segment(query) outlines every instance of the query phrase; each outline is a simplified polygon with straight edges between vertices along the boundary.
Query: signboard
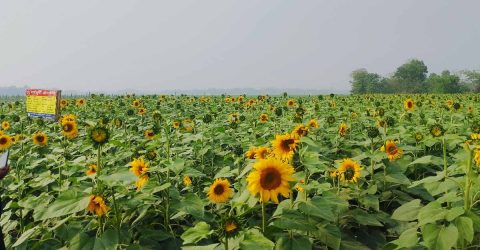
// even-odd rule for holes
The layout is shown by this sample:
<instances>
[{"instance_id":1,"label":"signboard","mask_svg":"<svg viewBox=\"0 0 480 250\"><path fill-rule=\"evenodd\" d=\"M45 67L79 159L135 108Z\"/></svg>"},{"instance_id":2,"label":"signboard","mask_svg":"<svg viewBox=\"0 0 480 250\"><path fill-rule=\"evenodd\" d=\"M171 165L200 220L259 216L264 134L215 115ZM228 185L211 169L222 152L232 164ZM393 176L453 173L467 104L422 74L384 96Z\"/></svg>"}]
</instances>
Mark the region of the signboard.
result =
<instances>
[{"instance_id":1,"label":"signboard","mask_svg":"<svg viewBox=\"0 0 480 250\"><path fill-rule=\"evenodd\" d=\"M34 89L26 89L26 105L27 113L29 117L39 117L52 119L57 120L60 114L60 105L61 91L54 90Z\"/></svg>"}]
</instances>

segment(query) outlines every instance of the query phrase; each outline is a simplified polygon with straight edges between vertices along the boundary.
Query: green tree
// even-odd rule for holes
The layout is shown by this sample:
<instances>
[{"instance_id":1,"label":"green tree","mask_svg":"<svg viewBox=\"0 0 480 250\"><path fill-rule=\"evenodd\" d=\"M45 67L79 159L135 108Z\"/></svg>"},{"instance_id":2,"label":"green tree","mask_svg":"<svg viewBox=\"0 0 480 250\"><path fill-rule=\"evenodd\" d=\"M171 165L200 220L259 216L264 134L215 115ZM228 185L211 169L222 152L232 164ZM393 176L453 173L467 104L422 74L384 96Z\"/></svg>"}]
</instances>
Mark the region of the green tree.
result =
<instances>
[{"instance_id":1,"label":"green tree","mask_svg":"<svg viewBox=\"0 0 480 250\"><path fill-rule=\"evenodd\" d=\"M445 70L439 75L434 73L430 74L430 75L426 81L428 85L429 89L431 93L456 93L463 92L463 89L464 90L460 84L460 77L456 75L452 74L447 70Z\"/></svg>"},{"instance_id":2,"label":"green tree","mask_svg":"<svg viewBox=\"0 0 480 250\"><path fill-rule=\"evenodd\" d=\"M462 72L462 73L465 77L466 83L472 87L473 91L479 93L480 91L480 71L467 70Z\"/></svg>"},{"instance_id":3,"label":"green tree","mask_svg":"<svg viewBox=\"0 0 480 250\"><path fill-rule=\"evenodd\" d=\"M427 77L428 69L424 62L417 59L413 59L398 67L394 74L392 78L391 84L396 92L415 93L426 92L425 81Z\"/></svg>"},{"instance_id":4,"label":"green tree","mask_svg":"<svg viewBox=\"0 0 480 250\"><path fill-rule=\"evenodd\" d=\"M383 78L379 75L375 73L370 73L365 69L359 69L352 72L351 75L352 80L349 82L352 84L352 88L351 93L355 94L374 93L380 93L384 91L384 86L385 82Z\"/></svg>"}]
</instances>

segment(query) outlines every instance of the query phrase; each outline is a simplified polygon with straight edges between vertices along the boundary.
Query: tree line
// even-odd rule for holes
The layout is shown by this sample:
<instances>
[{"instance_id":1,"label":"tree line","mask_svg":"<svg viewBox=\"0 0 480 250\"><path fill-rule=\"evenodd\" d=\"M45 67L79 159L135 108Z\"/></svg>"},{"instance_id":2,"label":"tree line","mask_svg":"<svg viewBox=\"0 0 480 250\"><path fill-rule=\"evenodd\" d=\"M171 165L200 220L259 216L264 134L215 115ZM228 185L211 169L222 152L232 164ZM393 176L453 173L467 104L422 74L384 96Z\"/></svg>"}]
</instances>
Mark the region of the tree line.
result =
<instances>
[{"instance_id":1,"label":"tree line","mask_svg":"<svg viewBox=\"0 0 480 250\"><path fill-rule=\"evenodd\" d=\"M376 73L369 72L365 69L359 69L352 72L351 75L352 80L350 82L352 86L351 93L354 94L379 93L451 93L474 92L480 92L480 71L466 70L455 73L445 70L439 74L435 73L428 74L428 69L422 60L413 59L398 67L394 73L389 77L384 77Z\"/></svg>"}]
</instances>

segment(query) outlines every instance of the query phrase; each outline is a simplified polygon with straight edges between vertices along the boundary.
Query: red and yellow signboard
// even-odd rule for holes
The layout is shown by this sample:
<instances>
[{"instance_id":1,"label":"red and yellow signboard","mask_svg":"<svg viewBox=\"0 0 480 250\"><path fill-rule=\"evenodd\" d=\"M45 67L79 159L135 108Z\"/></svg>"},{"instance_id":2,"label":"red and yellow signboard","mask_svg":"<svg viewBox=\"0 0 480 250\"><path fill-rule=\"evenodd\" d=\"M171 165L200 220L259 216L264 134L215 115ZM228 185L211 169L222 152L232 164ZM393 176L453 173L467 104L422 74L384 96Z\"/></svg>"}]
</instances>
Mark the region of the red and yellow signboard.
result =
<instances>
[{"instance_id":1,"label":"red and yellow signboard","mask_svg":"<svg viewBox=\"0 0 480 250\"><path fill-rule=\"evenodd\" d=\"M54 90L34 89L26 89L26 106L27 112L29 117L40 117L54 119L58 119L59 115L60 105L61 91Z\"/></svg>"}]
</instances>

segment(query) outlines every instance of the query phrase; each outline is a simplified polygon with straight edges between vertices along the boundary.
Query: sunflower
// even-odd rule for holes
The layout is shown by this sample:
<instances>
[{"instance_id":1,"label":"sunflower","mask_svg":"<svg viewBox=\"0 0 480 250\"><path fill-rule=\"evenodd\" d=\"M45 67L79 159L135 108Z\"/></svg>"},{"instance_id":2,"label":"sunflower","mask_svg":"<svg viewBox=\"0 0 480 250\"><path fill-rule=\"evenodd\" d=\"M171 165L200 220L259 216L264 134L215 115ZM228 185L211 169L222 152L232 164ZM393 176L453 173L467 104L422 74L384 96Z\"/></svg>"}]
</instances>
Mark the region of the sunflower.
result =
<instances>
[{"instance_id":1,"label":"sunflower","mask_svg":"<svg viewBox=\"0 0 480 250\"><path fill-rule=\"evenodd\" d=\"M149 165L147 162L146 163L142 157L140 158L135 158L131 163L130 161L130 166L131 166L130 170L135 176L139 177L147 173L149 169L148 166Z\"/></svg>"},{"instance_id":2,"label":"sunflower","mask_svg":"<svg viewBox=\"0 0 480 250\"><path fill-rule=\"evenodd\" d=\"M6 150L7 149L11 146L13 142L12 143L12 138L8 135L4 134L0 134L0 151Z\"/></svg>"},{"instance_id":3,"label":"sunflower","mask_svg":"<svg viewBox=\"0 0 480 250\"><path fill-rule=\"evenodd\" d=\"M76 116L73 114L69 114L62 116L62 118L60 119L60 123L62 124L66 122L76 122Z\"/></svg>"},{"instance_id":4,"label":"sunflower","mask_svg":"<svg viewBox=\"0 0 480 250\"><path fill-rule=\"evenodd\" d=\"M137 99L133 101L132 104L133 106L137 108L140 107L140 103L141 105L140 100Z\"/></svg>"},{"instance_id":5,"label":"sunflower","mask_svg":"<svg viewBox=\"0 0 480 250\"><path fill-rule=\"evenodd\" d=\"M240 225L236 218L232 217L228 217L230 218L225 219L224 223L223 221L223 225L224 231L226 236L229 237L235 236L238 231L239 233L240 227Z\"/></svg>"},{"instance_id":6,"label":"sunflower","mask_svg":"<svg viewBox=\"0 0 480 250\"><path fill-rule=\"evenodd\" d=\"M62 131L63 135L69 139L72 139L77 137L78 135L78 128L76 122L72 121L67 121L62 124Z\"/></svg>"},{"instance_id":7,"label":"sunflower","mask_svg":"<svg viewBox=\"0 0 480 250\"><path fill-rule=\"evenodd\" d=\"M97 125L90 130L89 136L92 141L95 145L101 145L107 143L109 139L110 134L107 128L100 126Z\"/></svg>"},{"instance_id":8,"label":"sunflower","mask_svg":"<svg viewBox=\"0 0 480 250\"><path fill-rule=\"evenodd\" d=\"M257 153L257 149L256 147L252 147L245 153L245 157L248 159L255 159L256 151Z\"/></svg>"},{"instance_id":9,"label":"sunflower","mask_svg":"<svg viewBox=\"0 0 480 250\"><path fill-rule=\"evenodd\" d=\"M43 146L47 145L48 141L48 137L45 133L41 132L38 132L34 134L32 138L35 145Z\"/></svg>"},{"instance_id":10,"label":"sunflower","mask_svg":"<svg viewBox=\"0 0 480 250\"><path fill-rule=\"evenodd\" d=\"M145 138L148 139L153 139L153 138L155 135L154 131L150 129L148 131L147 129L144 133Z\"/></svg>"},{"instance_id":11,"label":"sunflower","mask_svg":"<svg viewBox=\"0 0 480 250\"><path fill-rule=\"evenodd\" d=\"M423 134L421 132L417 132L415 135L415 138L416 142L421 142L419 141L423 140Z\"/></svg>"},{"instance_id":12,"label":"sunflower","mask_svg":"<svg viewBox=\"0 0 480 250\"><path fill-rule=\"evenodd\" d=\"M1 124L2 129L4 130L8 130L10 127L10 125L8 121L3 121Z\"/></svg>"},{"instance_id":13,"label":"sunflower","mask_svg":"<svg viewBox=\"0 0 480 250\"><path fill-rule=\"evenodd\" d=\"M208 197L212 202L217 203L222 203L228 201L233 191L230 187L230 182L226 179L216 179L213 184L209 187L208 193Z\"/></svg>"},{"instance_id":14,"label":"sunflower","mask_svg":"<svg viewBox=\"0 0 480 250\"><path fill-rule=\"evenodd\" d=\"M454 104L453 100L450 99L446 101L446 103L448 107L448 108L452 108L453 104Z\"/></svg>"},{"instance_id":15,"label":"sunflower","mask_svg":"<svg viewBox=\"0 0 480 250\"><path fill-rule=\"evenodd\" d=\"M227 103L231 102L231 100L228 96L227 98L226 96L225 101Z\"/></svg>"},{"instance_id":16,"label":"sunflower","mask_svg":"<svg viewBox=\"0 0 480 250\"><path fill-rule=\"evenodd\" d=\"M86 100L83 98L78 99L76 101L76 105L80 107L85 105L86 104Z\"/></svg>"},{"instance_id":17,"label":"sunflower","mask_svg":"<svg viewBox=\"0 0 480 250\"><path fill-rule=\"evenodd\" d=\"M468 113L472 113L473 111L473 107L472 106L468 106Z\"/></svg>"},{"instance_id":18,"label":"sunflower","mask_svg":"<svg viewBox=\"0 0 480 250\"><path fill-rule=\"evenodd\" d=\"M360 173L361 169L360 164L355 161L349 158L345 158L347 159L343 159L340 166L337 170L337 174L340 178L340 181L345 182L349 182L356 183L360 177Z\"/></svg>"},{"instance_id":19,"label":"sunflower","mask_svg":"<svg viewBox=\"0 0 480 250\"><path fill-rule=\"evenodd\" d=\"M186 175L186 176L183 177L183 183L185 187L189 187L192 183L192 181L190 177Z\"/></svg>"},{"instance_id":20,"label":"sunflower","mask_svg":"<svg viewBox=\"0 0 480 250\"><path fill-rule=\"evenodd\" d=\"M178 129L180 126L181 125L179 121L174 121L172 125L173 128Z\"/></svg>"},{"instance_id":21,"label":"sunflower","mask_svg":"<svg viewBox=\"0 0 480 250\"><path fill-rule=\"evenodd\" d=\"M474 160L478 168L479 166L480 168L480 146L477 146L475 150Z\"/></svg>"},{"instance_id":22,"label":"sunflower","mask_svg":"<svg viewBox=\"0 0 480 250\"><path fill-rule=\"evenodd\" d=\"M88 170L86 171L86 175L89 176L93 175L97 173L97 166L94 164L92 164L88 166Z\"/></svg>"},{"instance_id":23,"label":"sunflower","mask_svg":"<svg viewBox=\"0 0 480 250\"><path fill-rule=\"evenodd\" d=\"M403 150L397 147L396 143L392 140L388 140L384 143L386 144L382 146L381 151L386 152L388 157L390 161L392 161L399 158L403 155Z\"/></svg>"},{"instance_id":24,"label":"sunflower","mask_svg":"<svg viewBox=\"0 0 480 250\"><path fill-rule=\"evenodd\" d=\"M239 123L240 121L240 117L239 113L233 113L229 115L229 122L233 124L234 123Z\"/></svg>"},{"instance_id":25,"label":"sunflower","mask_svg":"<svg viewBox=\"0 0 480 250\"><path fill-rule=\"evenodd\" d=\"M318 120L312 119L307 123L306 127L307 125L307 128L313 128L311 127L315 128L318 128L319 126L318 122L316 121Z\"/></svg>"},{"instance_id":26,"label":"sunflower","mask_svg":"<svg viewBox=\"0 0 480 250\"><path fill-rule=\"evenodd\" d=\"M406 99L404 102L404 106L405 110L410 111L412 111L414 108L414 103L412 99L410 98Z\"/></svg>"},{"instance_id":27,"label":"sunflower","mask_svg":"<svg viewBox=\"0 0 480 250\"><path fill-rule=\"evenodd\" d=\"M442 126L438 124L435 124L430 127L430 133L431 133L433 137L438 137L443 135L445 131L443 127Z\"/></svg>"},{"instance_id":28,"label":"sunflower","mask_svg":"<svg viewBox=\"0 0 480 250\"><path fill-rule=\"evenodd\" d=\"M271 151L270 148L266 147L258 147L255 151L255 159L266 159L268 155L269 155Z\"/></svg>"},{"instance_id":29,"label":"sunflower","mask_svg":"<svg viewBox=\"0 0 480 250\"><path fill-rule=\"evenodd\" d=\"M61 109L62 108L66 108L64 107L68 106L68 101L66 99L62 99L60 102Z\"/></svg>"},{"instance_id":30,"label":"sunflower","mask_svg":"<svg viewBox=\"0 0 480 250\"><path fill-rule=\"evenodd\" d=\"M342 122L339 126L338 130L338 134L342 137L345 137L348 131L348 127L346 123Z\"/></svg>"},{"instance_id":31,"label":"sunflower","mask_svg":"<svg viewBox=\"0 0 480 250\"><path fill-rule=\"evenodd\" d=\"M135 183L135 185L137 189L137 191L138 191L144 187L142 186L145 186L149 179L149 175L147 174L140 176Z\"/></svg>"},{"instance_id":32,"label":"sunflower","mask_svg":"<svg viewBox=\"0 0 480 250\"><path fill-rule=\"evenodd\" d=\"M294 180L292 176L294 172L294 170L292 166L278 159L272 158L262 159L256 162L253 166L253 170L247 178L248 189L252 195L260 194L260 198L263 203L267 202L270 200L278 204L278 194L282 194L283 197L288 198L290 194L290 187L289 182Z\"/></svg>"},{"instance_id":33,"label":"sunflower","mask_svg":"<svg viewBox=\"0 0 480 250\"><path fill-rule=\"evenodd\" d=\"M244 100L244 96L239 96L237 99L238 102L242 102Z\"/></svg>"},{"instance_id":34,"label":"sunflower","mask_svg":"<svg viewBox=\"0 0 480 250\"><path fill-rule=\"evenodd\" d=\"M287 101L287 106L289 107L293 107L295 105L295 101L292 99L291 99Z\"/></svg>"},{"instance_id":35,"label":"sunflower","mask_svg":"<svg viewBox=\"0 0 480 250\"><path fill-rule=\"evenodd\" d=\"M140 108L139 107L138 112L140 115L144 115L146 113L146 109L144 108Z\"/></svg>"},{"instance_id":36,"label":"sunflower","mask_svg":"<svg viewBox=\"0 0 480 250\"><path fill-rule=\"evenodd\" d=\"M264 113L260 115L259 119L261 123L266 123L268 120L268 115Z\"/></svg>"},{"instance_id":37,"label":"sunflower","mask_svg":"<svg viewBox=\"0 0 480 250\"><path fill-rule=\"evenodd\" d=\"M292 158L295 151L299 142L299 139L294 137L292 134L287 133L283 135L276 135L276 139L272 141L272 144L273 152L275 156L280 158L281 159L290 159Z\"/></svg>"},{"instance_id":38,"label":"sunflower","mask_svg":"<svg viewBox=\"0 0 480 250\"><path fill-rule=\"evenodd\" d=\"M93 214L94 213L98 216L102 216L108 212L109 208L106 204L104 200L101 196L91 195L90 197L90 201L87 208L88 211Z\"/></svg>"},{"instance_id":39,"label":"sunflower","mask_svg":"<svg viewBox=\"0 0 480 250\"><path fill-rule=\"evenodd\" d=\"M292 134L297 138L301 138L299 137L306 136L308 133L308 127L306 127L302 124L300 124L296 126L292 132Z\"/></svg>"}]
</instances>

